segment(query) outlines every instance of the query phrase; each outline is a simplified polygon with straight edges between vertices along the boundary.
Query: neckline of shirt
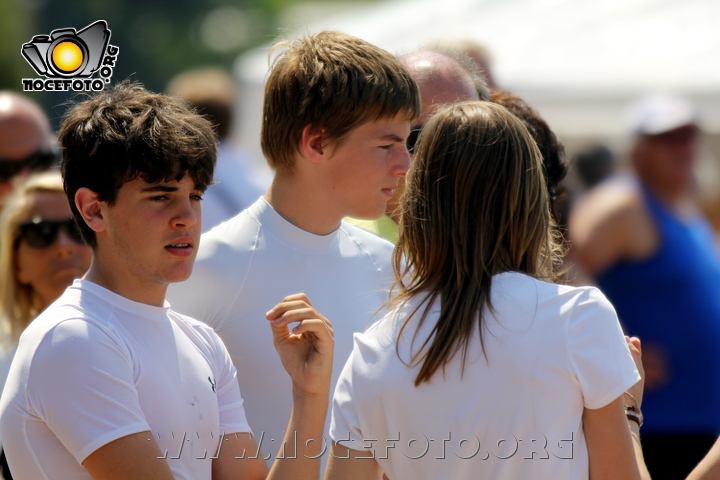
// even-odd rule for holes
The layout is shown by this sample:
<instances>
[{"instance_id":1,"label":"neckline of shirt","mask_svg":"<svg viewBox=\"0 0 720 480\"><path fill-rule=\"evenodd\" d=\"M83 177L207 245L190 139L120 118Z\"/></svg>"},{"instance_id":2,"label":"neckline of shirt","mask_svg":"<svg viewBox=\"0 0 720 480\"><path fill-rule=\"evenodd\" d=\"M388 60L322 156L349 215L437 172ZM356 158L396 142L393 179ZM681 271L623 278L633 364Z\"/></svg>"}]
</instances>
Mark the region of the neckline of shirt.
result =
<instances>
[{"instance_id":1,"label":"neckline of shirt","mask_svg":"<svg viewBox=\"0 0 720 480\"><path fill-rule=\"evenodd\" d=\"M304 230L294 225L281 216L267 201L263 196L248 209L249 213L270 233L280 241L290 247L296 250L311 254L324 254L334 249L338 243L339 237L340 227L327 235L317 235Z\"/></svg>"},{"instance_id":2,"label":"neckline of shirt","mask_svg":"<svg viewBox=\"0 0 720 480\"><path fill-rule=\"evenodd\" d=\"M136 315L141 315L145 318L160 320L166 320L171 305L165 299L163 308L134 301L115 293L104 287L85 279L75 279L70 289L75 289L92 294L109 303L114 307L130 312Z\"/></svg>"}]
</instances>

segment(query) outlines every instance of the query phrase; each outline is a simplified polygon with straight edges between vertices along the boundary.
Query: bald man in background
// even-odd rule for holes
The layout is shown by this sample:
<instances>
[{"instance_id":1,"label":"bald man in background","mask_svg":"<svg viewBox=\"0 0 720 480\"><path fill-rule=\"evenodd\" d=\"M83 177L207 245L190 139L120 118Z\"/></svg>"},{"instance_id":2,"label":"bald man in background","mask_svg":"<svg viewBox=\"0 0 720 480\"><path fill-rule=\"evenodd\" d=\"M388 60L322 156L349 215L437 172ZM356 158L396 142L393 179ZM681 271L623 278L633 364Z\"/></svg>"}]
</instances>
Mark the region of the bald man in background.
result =
<instances>
[{"instance_id":1,"label":"bald man in background","mask_svg":"<svg viewBox=\"0 0 720 480\"><path fill-rule=\"evenodd\" d=\"M497 84L494 76L492 67L493 59L490 50L481 44L466 38L464 39L446 39L442 40L436 45L431 46L429 50L441 53L448 51L457 51L461 52L469 58L480 70L488 87L492 90L503 88Z\"/></svg>"},{"instance_id":2,"label":"bald man in background","mask_svg":"<svg viewBox=\"0 0 720 480\"><path fill-rule=\"evenodd\" d=\"M38 105L24 96L12 91L0 90L0 211L4 197L12 190L12 182L19 176L26 175L32 171L43 170L50 167L55 161L55 157L52 147L52 140L50 124L45 114Z\"/></svg>"},{"instance_id":3,"label":"bald man in background","mask_svg":"<svg viewBox=\"0 0 720 480\"><path fill-rule=\"evenodd\" d=\"M408 70L418 85L422 104L421 116L412 127L407 141L408 149L412 155L415 143L424 126L438 107L462 101L479 100L488 100L489 94L488 87L480 71L470 58L460 52L448 50L443 53L428 51L416 51L397 57ZM397 223L399 218L398 203L404 188L404 178L401 178L392 198L387 204L386 213L376 220L365 220L346 218L349 223L370 231L395 244L398 238L398 228Z\"/></svg>"}]
</instances>

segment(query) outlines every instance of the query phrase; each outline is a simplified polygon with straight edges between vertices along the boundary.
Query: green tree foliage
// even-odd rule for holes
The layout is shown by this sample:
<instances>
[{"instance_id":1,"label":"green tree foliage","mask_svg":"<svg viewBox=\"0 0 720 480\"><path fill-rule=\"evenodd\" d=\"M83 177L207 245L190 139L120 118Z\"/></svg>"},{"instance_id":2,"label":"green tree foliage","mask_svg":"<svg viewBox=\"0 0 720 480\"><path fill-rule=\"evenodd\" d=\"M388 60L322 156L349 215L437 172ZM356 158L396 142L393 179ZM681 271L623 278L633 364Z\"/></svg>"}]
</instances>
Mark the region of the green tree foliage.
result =
<instances>
[{"instance_id":1,"label":"green tree foliage","mask_svg":"<svg viewBox=\"0 0 720 480\"><path fill-rule=\"evenodd\" d=\"M111 31L110 43L120 49L113 75L113 82L129 78L142 82L153 91L163 91L170 78L187 69L204 65L217 65L231 70L234 60L245 50L270 41L280 34L278 20L281 12L301 0L0 0L0 85L0 89L22 89L21 78L31 78L37 76L20 54L22 44L30 41L34 35L48 34L56 28L73 28L79 30L98 20L106 20ZM75 92L47 92L31 95L44 105L56 128L68 101L75 96ZM326 0L336 2L344 0Z\"/></svg>"}]
</instances>

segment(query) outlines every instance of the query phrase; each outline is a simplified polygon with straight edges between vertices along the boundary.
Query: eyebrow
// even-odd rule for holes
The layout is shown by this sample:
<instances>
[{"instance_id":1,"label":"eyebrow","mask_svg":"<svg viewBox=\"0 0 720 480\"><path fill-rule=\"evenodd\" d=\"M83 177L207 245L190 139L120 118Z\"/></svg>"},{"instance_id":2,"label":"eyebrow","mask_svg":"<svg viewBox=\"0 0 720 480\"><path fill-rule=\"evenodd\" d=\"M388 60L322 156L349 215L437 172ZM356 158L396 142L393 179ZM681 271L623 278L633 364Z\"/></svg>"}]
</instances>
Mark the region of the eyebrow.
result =
<instances>
[{"instance_id":1,"label":"eyebrow","mask_svg":"<svg viewBox=\"0 0 720 480\"><path fill-rule=\"evenodd\" d=\"M380 136L381 139L391 140L395 142L404 142L403 138L393 133L388 133L390 134L385 134Z\"/></svg>"},{"instance_id":2,"label":"eyebrow","mask_svg":"<svg viewBox=\"0 0 720 480\"><path fill-rule=\"evenodd\" d=\"M159 185L153 185L155 186L147 187L141 189L141 193L152 192L159 192L170 193L178 191L179 189L178 187L174 187Z\"/></svg>"}]
</instances>

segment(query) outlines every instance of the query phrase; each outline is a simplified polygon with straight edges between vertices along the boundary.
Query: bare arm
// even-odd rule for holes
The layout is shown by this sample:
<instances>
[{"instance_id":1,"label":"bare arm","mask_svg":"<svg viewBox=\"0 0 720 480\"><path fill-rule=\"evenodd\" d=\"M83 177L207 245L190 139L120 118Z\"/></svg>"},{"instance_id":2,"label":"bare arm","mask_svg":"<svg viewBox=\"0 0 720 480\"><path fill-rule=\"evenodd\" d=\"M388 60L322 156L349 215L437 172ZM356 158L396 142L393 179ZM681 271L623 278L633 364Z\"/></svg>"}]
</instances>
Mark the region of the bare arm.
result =
<instances>
[{"instance_id":1,"label":"bare arm","mask_svg":"<svg viewBox=\"0 0 720 480\"><path fill-rule=\"evenodd\" d=\"M646 211L639 193L620 186L606 185L593 192L572 211L569 223L569 234L571 241L571 256L588 276L594 277L619 261L626 259L639 259L648 257L657 246L657 235L655 227Z\"/></svg>"},{"instance_id":2,"label":"bare arm","mask_svg":"<svg viewBox=\"0 0 720 480\"><path fill-rule=\"evenodd\" d=\"M595 410L585 409L583 417L583 427L587 442L590 465L590 480L607 479L635 479L650 480L650 476L644 461L640 440L639 425L633 421L628 420L625 415L624 407L626 402L640 408L642 403L644 383L644 373L641 359L642 353L640 340L636 337L626 337L626 340L636 366L641 376L641 380L620 397L605 407Z\"/></svg>"},{"instance_id":3,"label":"bare arm","mask_svg":"<svg viewBox=\"0 0 720 480\"><path fill-rule=\"evenodd\" d=\"M134 480L173 480L174 478L169 467L151 433L147 431L120 438L100 448L87 457L83 464L94 480L125 480L130 478ZM224 435L218 458L212 461L212 480L265 480L268 470L262 456L255 456L259 446L248 432Z\"/></svg>"},{"instance_id":4,"label":"bare arm","mask_svg":"<svg viewBox=\"0 0 720 480\"><path fill-rule=\"evenodd\" d=\"M212 480L264 480L268 472L267 466L261 455L258 455L259 449L255 439L247 432L238 432L225 435L222 439L222 444L219 451L218 458L214 459L212 465Z\"/></svg>"},{"instance_id":5,"label":"bare arm","mask_svg":"<svg viewBox=\"0 0 720 480\"><path fill-rule=\"evenodd\" d=\"M629 337L625 336L626 340L636 366L641 377L640 381L628 390L625 394L625 400L628 405L635 405L638 409L641 408L644 390L645 375L642 362L642 351L640 339L636 337ZM640 437L640 427L635 421L628 421L633 442L633 447L635 456L640 472L642 480L650 480L650 475L644 460Z\"/></svg>"},{"instance_id":6,"label":"bare arm","mask_svg":"<svg viewBox=\"0 0 720 480\"><path fill-rule=\"evenodd\" d=\"M597 409L585 409L583 416L583 428L588 448L590 480L640 480L641 478L635 455L633 443L625 413L622 395L604 407Z\"/></svg>"},{"instance_id":7,"label":"bare arm","mask_svg":"<svg viewBox=\"0 0 720 480\"><path fill-rule=\"evenodd\" d=\"M284 367L292 379L293 408L284 440L286 444L285 453L281 450L271 469L268 480L315 480L319 478L320 460L323 453L323 439L324 425L328 407L334 343L334 336L331 323L312 307L310 300L303 293L286 297L283 301L268 312L267 317L272 326L274 344L279 354ZM300 322L291 332L287 325Z\"/></svg>"},{"instance_id":8,"label":"bare arm","mask_svg":"<svg viewBox=\"0 0 720 480\"><path fill-rule=\"evenodd\" d=\"M161 458L163 454L149 431L129 435L113 441L101 447L86 458L82 464L94 480L124 480L130 478L140 480L173 480L173 476L167 462Z\"/></svg>"},{"instance_id":9,"label":"bare arm","mask_svg":"<svg viewBox=\"0 0 720 480\"><path fill-rule=\"evenodd\" d=\"M706 456L691 473L686 480L712 480L720 478L720 440L719 438Z\"/></svg>"},{"instance_id":10,"label":"bare arm","mask_svg":"<svg viewBox=\"0 0 720 480\"><path fill-rule=\"evenodd\" d=\"M366 458L373 455L373 451L363 451L353 450L341 445L333 444L325 475L325 480L377 480L381 478L386 478L383 474L377 461L373 458Z\"/></svg>"}]
</instances>

